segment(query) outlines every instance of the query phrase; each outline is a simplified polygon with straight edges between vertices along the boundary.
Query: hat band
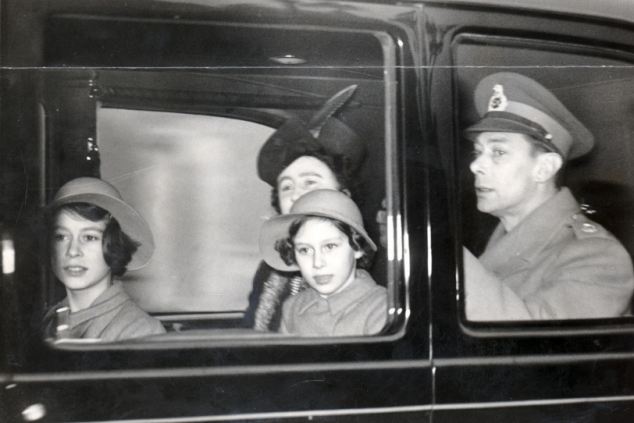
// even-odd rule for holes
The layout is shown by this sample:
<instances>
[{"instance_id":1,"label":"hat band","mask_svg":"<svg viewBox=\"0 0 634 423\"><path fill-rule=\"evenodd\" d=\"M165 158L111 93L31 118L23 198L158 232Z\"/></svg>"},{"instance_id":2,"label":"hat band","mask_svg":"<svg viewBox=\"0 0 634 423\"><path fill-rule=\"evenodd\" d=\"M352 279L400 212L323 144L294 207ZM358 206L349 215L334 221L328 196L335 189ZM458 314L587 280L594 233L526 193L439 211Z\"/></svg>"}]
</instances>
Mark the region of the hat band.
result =
<instances>
[{"instance_id":1,"label":"hat band","mask_svg":"<svg viewBox=\"0 0 634 423\"><path fill-rule=\"evenodd\" d=\"M526 104L512 101L508 101L504 111L491 111L487 114L496 113L503 113L507 119L510 118L507 114L513 115L513 119L539 131L540 135L538 140L544 142L545 145L553 147L555 151L562 155L563 158L566 158L572 144L572 136L560 123L549 115L536 108ZM522 120L515 119L516 117Z\"/></svg>"},{"instance_id":2,"label":"hat band","mask_svg":"<svg viewBox=\"0 0 634 423\"><path fill-rule=\"evenodd\" d=\"M506 112L496 111L494 112L488 112L484 117L499 118L516 122L528 127L532 130L532 134L526 134L531 136L537 142L548 150L556 153L560 155L564 158L566 157L562 152L552 141L547 130L535 122L529 120L517 115Z\"/></svg>"}]
</instances>

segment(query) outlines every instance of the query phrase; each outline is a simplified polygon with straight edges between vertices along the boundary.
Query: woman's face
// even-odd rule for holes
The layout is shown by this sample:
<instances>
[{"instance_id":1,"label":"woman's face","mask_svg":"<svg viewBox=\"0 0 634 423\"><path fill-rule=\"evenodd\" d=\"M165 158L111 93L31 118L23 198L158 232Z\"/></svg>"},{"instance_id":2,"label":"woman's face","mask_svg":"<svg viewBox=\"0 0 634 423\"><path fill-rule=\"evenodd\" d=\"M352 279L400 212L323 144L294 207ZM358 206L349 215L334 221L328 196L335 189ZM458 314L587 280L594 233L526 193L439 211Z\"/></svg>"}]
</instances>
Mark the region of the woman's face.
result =
<instances>
[{"instance_id":1,"label":"woman's face","mask_svg":"<svg viewBox=\"0 0 634 423\"><path fill-rule=\"evenodd\" d=\"M330 220L315 218L306 221L299 229L293 240L295 258L303 277L310 286L322 295L329 295L337 292L354 279L357 259L362 257L363 253L352 248L349 242L347 235L340 231Z\"/></svg>"},{"instance_id":2,"label":"woman's face","mask_svg":"<svg viewBox=\"0 0 634 423\"><path fill-rule=\"evenodd\" d=\"M111 269L105 261L103 250L103 235L107 224L105 220L94 222L84 218L77 214L63 209L56 217L52 238L52 267L56 276L65 286L67 290L82 292L89 290L104 290L109 286L111 279Z\"/></svg>"},{"instance_id":3,"label":"woman's face","mask_svg":"<svg viewBox=\"0 0 634 423\"><path fill-rule=\"evenodd\" d=\"M278 177L277 182L278 203L280 208L281 214L288 214L294 202L304 194L313 190L320 189L339 189L340 185L333 171L323 161L311 156L302 156L294 161L282 171Z\"/></svg>"}]
</instances>

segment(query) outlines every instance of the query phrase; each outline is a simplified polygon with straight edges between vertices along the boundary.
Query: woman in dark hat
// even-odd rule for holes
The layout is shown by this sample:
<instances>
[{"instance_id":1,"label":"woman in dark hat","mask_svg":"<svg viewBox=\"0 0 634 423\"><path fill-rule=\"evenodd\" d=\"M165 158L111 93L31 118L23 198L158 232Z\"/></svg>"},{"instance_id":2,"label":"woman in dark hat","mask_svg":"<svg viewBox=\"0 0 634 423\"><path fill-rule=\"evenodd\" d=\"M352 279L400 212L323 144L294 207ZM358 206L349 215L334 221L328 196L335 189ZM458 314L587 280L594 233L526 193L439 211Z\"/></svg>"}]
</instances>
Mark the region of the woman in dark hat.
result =
<instances>
[{"instance_id":1,"label":"woman in dark hat","mask_svg":"<svg viewBox=\"0 0 634 423\"><path fill-rule=\"evenodd\" d=\"M271 196L271 204L277 212L283 215L289 213L293 203L305 193L319 189L335 189L350 195L351 178L362 162L365 154L365 148L358 135L348 126L333 116L350 98L356 89L356 85L352 85L339 92L329 99L307 124L293 118L288 120L265 142L258 155L258 176L272 187ZM300 292L306 285L298 272L283 272L274 269L263 262L259 266L253 281L253 286L244 320L245 326L264 331L275 331L279 329L282 305L287 298Z\"/></svg>"},{"instance_id":2,"label":"woman in dark hat","mask_svg":"<svg viewBox=\"0 0 634 423\"><path fill-rule=\"evenodd\" d=\"M48 238L51 252L51 264L54 274L66 289L66 298L48 311L43 321L45 337L57 339L90 338L108 342L166 332L160 322L140 309L126 293L116 278L122 276L128 269L133 270L143 267L150 259L154 249L153 237L149 227L143 218L132 207L122 200L120 193L111 185L99 179L84 177L73 180L62 186L47 209Z\"/></svg>"}]
</instances>

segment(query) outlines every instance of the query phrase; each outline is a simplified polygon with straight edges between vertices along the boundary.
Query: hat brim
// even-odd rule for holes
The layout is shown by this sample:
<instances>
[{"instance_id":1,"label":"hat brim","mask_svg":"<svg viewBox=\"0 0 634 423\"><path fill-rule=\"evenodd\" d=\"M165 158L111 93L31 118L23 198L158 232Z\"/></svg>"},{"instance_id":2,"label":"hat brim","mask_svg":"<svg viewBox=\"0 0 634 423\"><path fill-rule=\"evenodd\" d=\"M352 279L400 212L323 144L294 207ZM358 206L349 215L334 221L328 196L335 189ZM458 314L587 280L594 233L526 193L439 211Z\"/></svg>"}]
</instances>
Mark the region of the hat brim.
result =
<instances>
[{"instance_id":1,"label":"hat brim","mask_svg":"<svg viewBox=\"0 0 634 423\"><path fill-rule=\"evenodd\" d=\"M338 220L342 221L357 231L366 241L375 252L377 247L363 227L360 227L352 222L342 220L326 213L314 212L310 213L295 213L277 216L268 220L263 224L260 232L259 243L260 251L265 262L275 269L282 271L298 271L299 267L295 264L289 265L284 262L275 247L276 241L288 238L290 225L297 219L305 217L321 217Z\"/></svg>"},{"instance_id":2,"label":"hat brim","mask_svg":"<svg viewBox=\"0 0 634 423\"><path fill-rule=\"evenodd\" d=\"M536 129L517 121L496 117L485 116L485 117L473 125L464 130L465 137L474 142L478 134L485 132L500 132L521 133L532 137L537 140L541 140L541 135ZM584 155L592 149L594 144L591 135L587 136L579 137L573 145L567 155L564 159L568 160L576 158ZM557 152L552 146L544 142L543 145L553 151ZM577 133L586 133L579 129Z\"/></svg>"},{"instance_id":3,"label":"hat brim","mask_svg":"<svg viewBox=\"0 0 634 423\"><path fill-rule=\"evenodd\" d=\"M464 132L466 137L471 140L474 141L478 134L485 132L502 132L519 133L539 138L541 135L536 129L517 121L496 117L489 117L487 116L468 128Z\"/></svg>"},{"instance_id":4,"label":"hat brim","mask_svg":"<svg viewBox=\"0 0 634 423\"><path fill-rule=\"evenodd\" d=\"M127 267L127 270L136 270L146 265L150 260L153 254L155 246L153 236L150 227L140 214L133 208L122 200L107 195L95 193L82 193L63 196L54 200L48 207L50 211L66 204L75 203L87 203L95 205L107 211L116 219L124 233L140 244Z\"/></svg>"}]
</instances>

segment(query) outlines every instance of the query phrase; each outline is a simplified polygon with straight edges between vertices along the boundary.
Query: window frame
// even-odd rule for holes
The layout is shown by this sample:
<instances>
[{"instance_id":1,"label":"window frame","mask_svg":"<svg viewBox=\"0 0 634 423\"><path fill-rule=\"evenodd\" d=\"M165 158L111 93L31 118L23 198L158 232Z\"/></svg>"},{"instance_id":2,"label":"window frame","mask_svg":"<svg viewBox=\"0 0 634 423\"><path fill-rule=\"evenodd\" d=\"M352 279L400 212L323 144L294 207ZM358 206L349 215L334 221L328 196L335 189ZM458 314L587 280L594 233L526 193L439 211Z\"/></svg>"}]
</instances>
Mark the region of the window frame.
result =
<instances>
[{"instance_id":1,"label":"window frame","mask_svg":"<svg viewBox=\"0 0 634 423\"><path fill-rule=\"evenodd\" d=\"M217 339L198 339L188 335L185 330L181 339L167 339L163 342L159 341L138 339L115 343L91 344L69 341L56 342L53 348L62 351L158 350L216 348L241 348L255 346L307 346L357 345L375 343L387 345L405 337L410 314L409 273L409 250L404 244L406 238L402 210L401 190L392 188L400 186L401 170L399 166L400 152L398 138L398 92L400 76L398 72L399 50L403 50L403 44L397 43L389 32L381 30L345 29L310 26L310 31L321 30L329 32L353 32L373 37L379 41L384 59L383 86L384 106L385 181L386 205L388 220L387 270L388 308L388 322L383 333L371 336L307 338L264 335L246 338L239 335L233 338ZM280 125L285 118L267 112L252 112L236 109L231 106L208 106L203 103L185 106L179 105L175 107L169 104L171 98L178 98L175 92L159 96L150 102L146 99L156 94L139 89L133 96L128 89L103 84L98 77L100 68L71 68L63 69L71 74L75 71L85 74L95 72L88 82L91 99L102 107L118 107L135 109L182 112L244 119L269 126ZM297 25L266 25L261 28L279 27L301 31L304 27ZM222 23L226 27L261 27L256 25ZM309 104L320 105L323 100L317 99ZM49 182L48 193L56 191ZM72 76L70 84L77 84L77 79ZM49 176L48 181L57 179Z\"/></svg>"}]
</instances>

